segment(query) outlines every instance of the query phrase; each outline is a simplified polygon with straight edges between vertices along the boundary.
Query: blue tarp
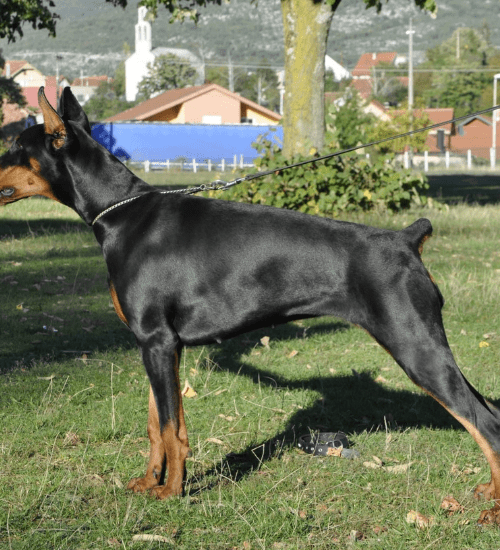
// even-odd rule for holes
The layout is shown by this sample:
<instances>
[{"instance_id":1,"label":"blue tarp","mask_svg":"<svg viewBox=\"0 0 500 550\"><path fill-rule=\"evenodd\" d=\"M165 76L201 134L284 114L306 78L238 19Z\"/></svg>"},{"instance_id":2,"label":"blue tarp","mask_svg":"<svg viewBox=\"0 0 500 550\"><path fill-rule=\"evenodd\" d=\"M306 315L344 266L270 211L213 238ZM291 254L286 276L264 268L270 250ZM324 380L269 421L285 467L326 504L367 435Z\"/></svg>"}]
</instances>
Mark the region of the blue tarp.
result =
<instances>
[{"instance_id":1,"label":"blue tarp","mask_svg":"<svg viewBox=\"0 0 500 550\"><path fill-rule=\"evenodd\" d=\"M96 123L92 125L92 136L121 160L142 161L162 161L183 158L190 161L194 158L198 162L203 162L208 159L219 162L222 158L229 162L237 155L238 161L242 155L245 163L250 162L259 155L252 145L258 137L264 135L281 145L283 138L283 128L279 126L227 125L203 125L133 122L135 123Z\"/></svg>"}]
</instances>

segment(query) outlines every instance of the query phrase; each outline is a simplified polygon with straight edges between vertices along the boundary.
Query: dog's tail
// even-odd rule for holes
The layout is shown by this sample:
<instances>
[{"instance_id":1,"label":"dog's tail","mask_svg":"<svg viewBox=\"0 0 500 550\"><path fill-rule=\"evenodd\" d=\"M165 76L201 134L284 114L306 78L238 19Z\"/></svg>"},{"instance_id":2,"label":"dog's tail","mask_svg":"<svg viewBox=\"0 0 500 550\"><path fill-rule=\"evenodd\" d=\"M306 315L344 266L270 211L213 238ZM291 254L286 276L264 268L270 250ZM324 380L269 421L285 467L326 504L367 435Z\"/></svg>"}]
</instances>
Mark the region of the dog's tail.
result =
<instances>
[{"instance_id":1,"label":"dog's tail","mask_svg":"<svg viewBox=\"0 0 500 550\"><path fill-rule=\"evenodd\" d=\"M432 236L433 229L430 221L425 218L421 218L406 228L402 230L403 235L405 235L411 248L421 256L423 249L424 242ZM439 301L442 309L445 303L444 298L431 274L427 270L427 273L437 292Z\"/></svg>"},{"instance_id":2,"label":"dog's tail","mask_svg":"<svg viewBox=\"0 0 500 550\"><path fill-rule=\"evenodd\" d=\"M418 251L419 255L422 255L423 245L426 240L432 236L433 229L431 222L425 218L421 218L406 228L401 231L406 236L411 247Z\"/></svg>"}]
</instances>

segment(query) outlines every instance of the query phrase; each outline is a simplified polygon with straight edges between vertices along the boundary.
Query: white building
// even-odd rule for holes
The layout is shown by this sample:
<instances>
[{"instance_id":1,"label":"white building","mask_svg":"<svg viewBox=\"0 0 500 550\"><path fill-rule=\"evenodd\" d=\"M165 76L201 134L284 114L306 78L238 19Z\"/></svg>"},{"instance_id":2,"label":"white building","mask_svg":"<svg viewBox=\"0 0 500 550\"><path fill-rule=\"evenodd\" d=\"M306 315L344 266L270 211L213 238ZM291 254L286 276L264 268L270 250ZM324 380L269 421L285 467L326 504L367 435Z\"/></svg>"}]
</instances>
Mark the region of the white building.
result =
<instances>
[{"instance_id":1,"label":"white building","mask_svg":"<svg viewBox=\"0 0 500 550\"><path fill-rule=\"evenodd\" d=\"M330 71L333 72L335 81L338 82L342 80L351 78L351 75L349 71L339 63L337 62L328 55L325 55L325 70L326 72Z\"/></svg>"},{"instance_id":2,"label":"white building","mask_svg":"<svg viewBox=\"0 0 500 550\"><path fill-rule=\"evenodd\" d=\"M143 7L138 7L138 22L135 26L135 51L125 62L126 94L126 101L135 101L138 91L138 85L148 73L148 64L152 65L158 56L171 54L190 63L196 70L198 75L196 80L195 85L199 85L204 83L204 67L202 63L194 54L187 50L171 48L160 47L152 49L152 31L151 24L145 20L147 12L147 8Z\"/></svg>"}]
</instances>

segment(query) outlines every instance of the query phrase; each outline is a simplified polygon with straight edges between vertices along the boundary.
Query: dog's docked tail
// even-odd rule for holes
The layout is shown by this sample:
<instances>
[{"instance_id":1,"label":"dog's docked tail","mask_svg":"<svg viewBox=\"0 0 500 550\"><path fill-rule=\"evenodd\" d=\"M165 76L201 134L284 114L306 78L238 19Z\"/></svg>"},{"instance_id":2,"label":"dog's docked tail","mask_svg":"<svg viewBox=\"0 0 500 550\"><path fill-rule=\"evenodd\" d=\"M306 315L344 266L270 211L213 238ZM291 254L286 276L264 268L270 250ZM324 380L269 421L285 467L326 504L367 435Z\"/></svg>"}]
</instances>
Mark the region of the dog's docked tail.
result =
<instances>
[{"instance_id":1,"label":"dog's docked tail","mask_svg":"<svg viewBox=\"0 0 500 550\"><path fill-rule=\"evenodd\" d=\"M432 235L433 230L431 222L425 218L421 218L406 228L401 231L406 236L411 247L415 249L421 256L424 242Z\"/></svg>"}]
</instances>

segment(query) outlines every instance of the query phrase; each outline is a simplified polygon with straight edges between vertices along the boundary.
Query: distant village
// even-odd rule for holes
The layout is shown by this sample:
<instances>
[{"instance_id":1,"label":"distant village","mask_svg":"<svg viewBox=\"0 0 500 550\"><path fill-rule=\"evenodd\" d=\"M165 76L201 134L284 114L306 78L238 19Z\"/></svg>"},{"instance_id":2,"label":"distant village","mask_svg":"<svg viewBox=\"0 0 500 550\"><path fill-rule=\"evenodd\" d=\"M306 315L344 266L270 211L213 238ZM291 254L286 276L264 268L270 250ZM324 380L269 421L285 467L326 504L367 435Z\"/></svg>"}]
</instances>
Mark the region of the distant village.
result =
<instances>
[{"instance_id":1,"label":"distant village","mask_svg":"<svg viewBox=\"0 0 500 550\"><path fill-rule=\"evenodd\" d=\"M127 101L132 102L136 100L140 83L156 58L170 54L190 65L195 71L195 80L192 86L167 90L103 120L92 122L107 123L145 123L158 122L186 125L235 125L268 126L278 125L283 115L218 84L206 82L203 67L198 58L188 50L169 48L152 48L151 24L145 18L146 8L138 8L138 21L135 27L135 51L125 60L125 95ZM3 77L12 78L21 88L27 104L22 107L4 101L2 131L4 137L16 134L26 125L37 120L39 116L37 93L40 86L44 86L46 96L52 104L56 105L62 89L68 85L83 106L94 96L100 85L113 80L107 75L81 76L70 81L63 75L45 75L32 64L22 59L6 59L2 73ZM325 57L325 69L335 82L348 82L341 92L325 92L325 104L341 107L347 95L358 94L364 111L383 121L388 121L402 112L373 99L378 77L389 67L396 68L407 63L407 58L395 52L368 52L361 55L353 70L349 71L329 56ZM431 130L428 135L425 147L429 153L434 154L449 152L463 154L468 150L476 157L489 158L492 132L492 118L485 116L471 116L458 124L450 123ZM454 119L454 108L428 108L417 110L416 115L425 114L432 125ZM281 72L277 77L281 99L284 92L284 76ZM408 76L397 76L400 85L408 88Z\"/></svg>"}]
</instances>

